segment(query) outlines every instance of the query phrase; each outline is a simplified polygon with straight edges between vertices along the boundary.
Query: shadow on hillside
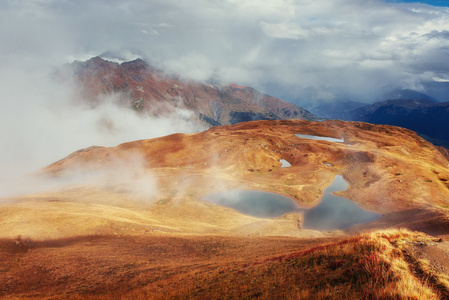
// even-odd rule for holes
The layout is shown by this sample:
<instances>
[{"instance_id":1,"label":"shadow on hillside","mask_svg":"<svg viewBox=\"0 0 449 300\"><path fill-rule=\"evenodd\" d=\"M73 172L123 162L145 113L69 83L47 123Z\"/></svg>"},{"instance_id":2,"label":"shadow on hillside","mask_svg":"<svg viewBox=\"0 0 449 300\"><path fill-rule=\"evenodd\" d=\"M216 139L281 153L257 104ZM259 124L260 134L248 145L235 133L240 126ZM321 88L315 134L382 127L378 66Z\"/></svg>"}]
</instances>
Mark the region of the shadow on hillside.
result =
<instances>
[{"instance_id":1,"label":"shadow on hillside","mask_svg":"<svg viewBox=\"0 0 449 300\"><path fill-rule=\"evenodd\" d=\"M0 239L0 252L4 252L6 254L14 254L21 253L36 249L43 248L60 248L70 246L76 244L101 240L108 240L114 237L111 236L103 235L87 235L85 236L76 236L64 238L56 239L40 240L36 240L29 238L23 238L19 235L17 238L9 239Z\"/></svg>"}]
</instances>

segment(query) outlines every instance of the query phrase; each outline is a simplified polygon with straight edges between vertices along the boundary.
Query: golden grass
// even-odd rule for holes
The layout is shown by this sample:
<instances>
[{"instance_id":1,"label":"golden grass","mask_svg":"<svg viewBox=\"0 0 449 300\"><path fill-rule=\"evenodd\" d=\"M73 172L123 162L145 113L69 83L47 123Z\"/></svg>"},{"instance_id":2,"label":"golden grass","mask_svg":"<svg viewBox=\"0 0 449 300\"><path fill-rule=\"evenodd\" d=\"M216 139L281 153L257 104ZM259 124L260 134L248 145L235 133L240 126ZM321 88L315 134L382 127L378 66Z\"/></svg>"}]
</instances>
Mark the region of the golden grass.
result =
<instances>
[{"instance_id":1,"label":"golden grass","mask_svg":"<svg viewBox=\"0 0 449 300\"><path fill-rule=\"evenodd\" d=\"M128 295L131 298L188 298L209 299L213 298L246 299L251 298L276 299L438 299L442 296L441 291L448 293L448 288L438 284L448 279L430 272L413 273L422 268L422 264L408 257L405 251L409 243L428 242L432 239L425 234L403 230L389 230L356 236L339 242L320 246L306 250L268 258L262 261L251 261L241 264L218 265L212 268L205 268L193 271L189 275L166 281L166 286L153 287L145 287Z\"/></svg>"},{"instance_id":2,"label":"golden grass","mask_svg":"<svg viewBox=\"0 0 449 300\"><path fill-rule=\"evenodd\" d=\"M181 289L170 292L172 296L203 298L213 298L219 295L228 298L285 298L314 299L336 298L343 299L440 299L441 287L437 287L433 276L442 282L446 279L431 272L412 273L422 267L413 265L404 252L408 243L425 242L430 242L431 238L425 234L403 230L390 230L361 235L332 244L324 245L300 252L270 258L263 262L254 262L224 273L202 275L201 285L190 283L186 290Z\"/></svg>"},{"instance_id":3,"label":"golden grass","mask_svg":"<svg viewBox=\"0 0 449 300\"><path fill-rule=\"evenodd\" d=\"M6 246L0 253L3 258L0 264L4 277L0 276L0 285L5 287L0 296L18 298L25 297L50 298L79 297L90 299L246 299L250 298L275 299L441 299L449 294L448 277L432 271L427 262L414 258L409 246L419 243L433 243L433 238L422 233L405 230L387 230L357 235L343 239L335 239L330 243L317 239L310 241L306 239L268 238L235 238L214 236L202 237L117 237L91 236L50 241L14 240L1 242Z\"/></svg>"}]
</instances>

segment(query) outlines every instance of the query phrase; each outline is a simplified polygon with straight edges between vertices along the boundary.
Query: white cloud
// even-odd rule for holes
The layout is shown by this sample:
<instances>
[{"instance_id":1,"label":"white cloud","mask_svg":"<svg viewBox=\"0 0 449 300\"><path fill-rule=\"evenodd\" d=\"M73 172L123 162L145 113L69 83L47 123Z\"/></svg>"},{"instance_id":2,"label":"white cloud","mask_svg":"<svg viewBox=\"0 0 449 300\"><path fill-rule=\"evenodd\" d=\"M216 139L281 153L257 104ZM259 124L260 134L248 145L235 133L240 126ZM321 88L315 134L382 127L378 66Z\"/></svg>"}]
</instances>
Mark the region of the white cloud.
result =
<instances>
[{"instance_id":1,"label":"white cloud","mask_svg":"<svg viewBox=\"0 0 449 300\"><path fill-rule=\"evenodd\" d=\"M200 81L205 81L210 78L214 75L214 69L213 64L208 57L203 54L198 53L194 52L189 52L184 55L172 59L168 59L164 61L164 68L170 72L180 74L185 77Z\"/></svg>"},{"instance_id":2,"label":"white cloud","mask_svg":"<svg viewBox=\"0 0 449 300\"><path fill-rule=\"evenodd\" d=\"M449 9L421 5L385 3L381 1L329 0L303 1L299 0L271 1L240 0L216 1L209 0L179 1L72 1L19 1L2 3L0 36L3 53L22 53L29 52L56 61L58 57L80 57L87 53L101 53L110 50L132 49L175 72L181 73L194 67L195 78L204 78L197 73L227 73L220 70L244 68L249 76L246 81L253 83L252 73L263 69L267 74L258 84L262 89L265 83L284 76L278 73L287 72L296 77L304 77L294 73L303 72L312 77L333 71L334 64L341 65L341 59L352 61L356 64L362 60L392 60L395 68L407 72L410 65L414 70L416 61L426 63L428 51L432 51L432 56L447 46L443 38L434 37L431 48L429 33L442 32L448 28ZM336 84L343 87L348 83L341 78ZM358 69L359 76L365 76L362 69ZM284 82L271 82L282 87ZM248 60L257 48L257 55ZM188 61L189 56L195 59L195 63ZM296 88L307 88L300 84ZM208 70L199 71L203 67Z\"/></svg>"},{"instance_id":3,"label":"white cloud","mask_svg":"<svg viewBox=\"0 0 449 300\"><path fill-rule=\"evenodd\" d=\"M447 8L408 4L385 3L379 0L362 1L354 0L284 0L242 0L214 1L210 0L176 1L73 1L26 1L3 4L3 22L14 23L14 27L3 26L1 37L5 41L8 34L16 37L12 43L2 43L2 53L16 49L28 49L34 52L47 53L55 62L58 55L80 57L87 53L101 53L109 50L116 51L131 49L152 62L173 72L203 80L210 76L222 76L225 81L239 70L237 79L243 84L251 84L263 90L269 85L277 86L287 94L301 96L302 91L309 87L317 88L325 80L337 90L351 91L353 78L340 76L342 68L350 68L344 72L351 76L357 76L359 82L371 93L402 82L427 71L434 71L439 74L442 70L434 70L434 58L440 55L444 58L447 45L444 32L448 26L449 13ZM379 77L373 80L373 68Z\"/></svg>"},{"instance_id":4,"label":"white cloud","mask_svg":"<svg viewBox=\"0 0 449 300\"><path fill-rule=\"evenodd\" d=\"M432 77L433 80L437 82L449 82L449 79L445 78L436 77Z\"/></svg>"},{"instance_id":5,"label":"white cloud","mask_svg":"<svg viewBox=\"0 0 449 300\"><path fill-rule=\"evenodd\" d=\"M309 36L308 31L294 24L286 24L284 23L272 24L261 21L260 25L263 31L267 36L277 38L293 39L295 40L308 38Z\"/></svg>"}]
</instances>

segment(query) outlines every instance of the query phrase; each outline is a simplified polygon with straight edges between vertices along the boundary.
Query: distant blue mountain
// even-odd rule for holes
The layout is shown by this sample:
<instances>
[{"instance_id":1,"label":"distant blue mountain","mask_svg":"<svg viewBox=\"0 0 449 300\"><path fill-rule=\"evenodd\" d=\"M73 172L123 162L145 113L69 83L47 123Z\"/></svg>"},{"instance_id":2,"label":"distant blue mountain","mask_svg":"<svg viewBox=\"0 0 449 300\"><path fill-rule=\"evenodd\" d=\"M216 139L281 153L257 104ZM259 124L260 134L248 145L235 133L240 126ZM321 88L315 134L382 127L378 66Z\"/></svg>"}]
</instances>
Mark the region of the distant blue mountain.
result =
<instances>
[{"instance_id":1,"label":"distant blue mountain","mask_svg":"<svg viewBox=\"0 0 449 300\"><path fill-rule=\"evenodd\" d=\"M358 102L345 99L337 100L327 102L317 103L307 106L302 106L314 114L324 118L331 119L346 119L350 116L350 112L358 108L366 106L368 104L364 103Z\"/></svg>"},{"instance_id":2,"label":"distant blue mountain","mask_svg":"<svg viewBox=\"0 0 449 300\"><path fill-rule=\"evenodd\" d=\"M385 100L406 99L415 99L413 100L424 99L429 100L433 102L440 102L428 95L420 92L408 89L395 89L390 92L383 95L380 100Z\"/></svg>"},{"instance_id":3,"label":"distant blue mountain","mask_svg":"<svg viewBox=\"0 0 449 300\"><path fill-rule=\"evenodd\" d=\"M383 101L355 109L345 116L345 120L360 121L376 124L384 124L398 126L410 129L415 131L419 134L428 139L434 144L449 147L449 102L437 103L427 99L396 99Z\"/></svg>"}]
</instances>

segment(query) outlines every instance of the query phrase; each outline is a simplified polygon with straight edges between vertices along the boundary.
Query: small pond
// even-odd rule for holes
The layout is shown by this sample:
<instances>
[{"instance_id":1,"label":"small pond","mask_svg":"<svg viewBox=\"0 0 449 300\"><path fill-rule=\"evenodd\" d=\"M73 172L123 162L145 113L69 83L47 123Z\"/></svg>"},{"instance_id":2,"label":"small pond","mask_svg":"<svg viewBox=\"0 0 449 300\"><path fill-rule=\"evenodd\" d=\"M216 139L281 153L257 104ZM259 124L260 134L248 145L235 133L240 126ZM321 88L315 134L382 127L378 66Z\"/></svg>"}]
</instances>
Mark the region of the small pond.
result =
<instances>
[{"instance_id":1,"label":"small pond","mask_svg":"<svg viewBox=\"0 0 449 300\"><path fill-rule=\"evenodd\" d=\"M365 210L356 203L346 198L334 195L333 192L346 190L348 185L342 176L337 175L331 185L324 190L324 194L319 204L309 209L304 211L304 221L303 228L322 230L347 229L354 225L370 222L380 218L380 214Z\"/></svg>"},{"instance_id":2,"label":"small pond","mask_svg":"<svg viewBox=\"0 0 449 300\"><path fill-rule=\"evenodd\" d=\"M242 213L257 217L277 217L290 212L297 211L299 208L295 201L290 198L277 194L260 191L240 190L229 190L227 191L219 192L209 195L204 199L215 204L232 208Z\"/></svg>"},{"instance_id":3,"label":"small pond","mask_svg":"<svg viewBox=\"0 0 449 300\"><path fill-rule=\"evenodd\" d=\"M370 222L380 218L380 214L371 212L363 209L357 204L348 199L338 196L332 194L333 192L345 190L348 185L345 181L342 176L336 176L332 184L325 189L324 194L319 204L309 209L299 207L293 199L277 194L260 191L240 190L230 190L211 194L203 199L215 204L231 208L245 214L257 217L278 217L289 212L304 212L304 221L303 228L309 229L324 230L347 229L353 225Z\"/></svg>"},{"instance_id":4,"label":"small pond","mask_svg":"<svg viewBox=\"0 0 449 300\"><path fill-rule=\"evenodd\" d=\"M340 139L328 137L316 136L312 135L296 134L294 134L298 137L307 139L318 140L333 142L337 142L342 143L344 142L344 139Z\"/></svg>"}]
</instances>

